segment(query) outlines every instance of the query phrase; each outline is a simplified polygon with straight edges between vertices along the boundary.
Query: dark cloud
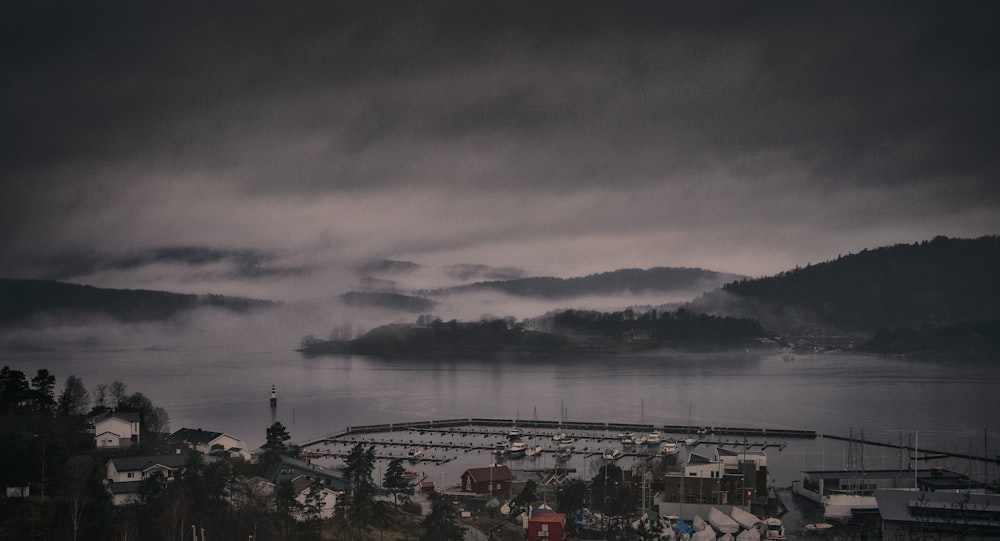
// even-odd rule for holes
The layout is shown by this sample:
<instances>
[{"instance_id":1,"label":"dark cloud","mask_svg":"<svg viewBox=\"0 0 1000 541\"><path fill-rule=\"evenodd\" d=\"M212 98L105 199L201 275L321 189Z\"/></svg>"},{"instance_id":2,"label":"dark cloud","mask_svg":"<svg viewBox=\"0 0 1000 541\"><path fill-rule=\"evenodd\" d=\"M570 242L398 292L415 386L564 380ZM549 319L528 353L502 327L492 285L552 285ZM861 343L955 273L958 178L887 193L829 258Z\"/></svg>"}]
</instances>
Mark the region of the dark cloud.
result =
<instances>
[{"instance_id":1,"label":"dark cloud","mask_svg":"<svg viewBox=\"0 0 1000 541\"><path fill-rule=\"evenodd\" d=\"M992 2L709 3L427 2L157 3L112 1L90 4L11 2L0 8L0 57L4 64L0 133L0 249L9 255L2 272L31 274L27 261L53 261L53 253L79 254L50 266L125 271L161 263L199 268L225 263L219 279L261 276L341 262L403 258L440 265L463 261L570 276L631 266L683 265L754 274L884 243L997 232L1000 96L1000 8ZM204 246L165 253L162 246Z\"/></svg>"}]
</instances>

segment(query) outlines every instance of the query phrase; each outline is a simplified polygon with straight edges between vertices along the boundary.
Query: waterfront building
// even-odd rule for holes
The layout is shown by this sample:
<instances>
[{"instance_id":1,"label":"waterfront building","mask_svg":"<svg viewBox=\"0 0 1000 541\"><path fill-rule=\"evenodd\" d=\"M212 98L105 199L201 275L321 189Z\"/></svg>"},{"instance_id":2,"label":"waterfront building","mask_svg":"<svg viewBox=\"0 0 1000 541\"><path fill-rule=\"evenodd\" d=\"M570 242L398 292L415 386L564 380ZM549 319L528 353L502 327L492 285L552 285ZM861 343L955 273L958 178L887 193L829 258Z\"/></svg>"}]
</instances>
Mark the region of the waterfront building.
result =
<instances>
[{"instance_id":1,"label":"waterfront building","mask_svg":"<svg viewBox=\"0 0 1000 541\"><path fill-rule=\"evenodd\" d=\"M471 492L480 495L495 493L510 493L513 479L512 473L509 467L505 465L494 465L489 467L471 468L465 471L461 477L461 486L463 492Z\"/></svg>"},{"instance_id":2,"label":"waterfront building","mask_svg":"<svg viewBox=\"0 0 1000 541\"><path fill-rule=\"evenodd\" d=\"M995 495L948 492L933 492L897 489L877 489L874 493L881 519L883 540L906 541L921 539L956 539L975 540L1000 538L1000 506Z\"/></svg>"},{"instance_id":3,"label":"waterfront building","mask_svg":"<svg viewBox=\"0 0 1000 541\"><path fill-rule=\"evenodd\" d=\"M668 471L664 477L664 489L658 505L660 514L691 518L697 515L707 515L712 506L737 506L752 512L752 508L762 509L768 504L766 454L758 451L742 451L736 452L722 448L716 448L711 456L693 452L689 453L687 461L681 468Z\"/></svg>"},{"instance_id":4,"label":"waterfront building","mask_svg":"<svg viewBox=\"0 0 1000 541\"><path fill-rule=\"evenodd\" d=\"M815 470L802 472L802 480L793 482L792 491L824 507L824 519L833 520L845 520L864 514L874 514L878 508L875 491L885 489L918 489L925 492L982 493L984 486L962 474L938 468L928 468L915 471L903 469L857 470Z\"/></svg>"}]
</instances>

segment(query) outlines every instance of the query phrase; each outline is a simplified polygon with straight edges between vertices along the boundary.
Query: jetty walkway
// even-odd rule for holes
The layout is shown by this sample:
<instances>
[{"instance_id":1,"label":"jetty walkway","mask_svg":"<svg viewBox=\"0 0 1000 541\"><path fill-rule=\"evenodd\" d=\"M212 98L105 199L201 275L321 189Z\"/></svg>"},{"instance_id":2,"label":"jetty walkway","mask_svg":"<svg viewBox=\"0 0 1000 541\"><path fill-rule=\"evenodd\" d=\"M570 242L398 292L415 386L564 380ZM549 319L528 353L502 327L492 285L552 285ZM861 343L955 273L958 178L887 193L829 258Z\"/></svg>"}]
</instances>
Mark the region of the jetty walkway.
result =
<instances>
[{"instance_id":1,"label":"jetty walkway","mask_svg":"<svg viewBox=\"0 0 1000 541\"><path fill-rule=\"evenodd\" d=\"M664 433L696 436L736 436L750 438L813 439L817 437L817 432L809 430L726 427L699 427L687 425L661 425L630 423L606 423L574 421L519 420L478 418L451 419L351 426L337 433L297 443L302 447L307 447L357 434L376 433L417 430L430 431L450 431L468 435L506 434L512 429L524 429L558 431L584 430L590 432L604 431L619 432L650 432L656 430ZM618 439L613 436L605 439Z\"/></svg>"}]
</instances>

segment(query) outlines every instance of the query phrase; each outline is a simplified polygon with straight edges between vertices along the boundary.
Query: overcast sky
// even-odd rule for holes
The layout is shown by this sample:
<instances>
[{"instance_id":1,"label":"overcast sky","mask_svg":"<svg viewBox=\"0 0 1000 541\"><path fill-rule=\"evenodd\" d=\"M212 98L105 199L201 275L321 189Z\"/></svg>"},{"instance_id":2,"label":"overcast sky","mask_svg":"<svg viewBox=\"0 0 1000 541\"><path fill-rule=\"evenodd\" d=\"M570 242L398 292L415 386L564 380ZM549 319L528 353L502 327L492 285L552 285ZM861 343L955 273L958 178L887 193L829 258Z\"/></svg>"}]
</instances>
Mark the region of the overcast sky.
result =
<instances>
[{"instance_id":1,"label":"overcast sky","mask_svg":"<svg viewBox=\"0 0 1000 541\"><path fill-rule=\"evenodd\" d=\"M626 267L685 266L760 276L878 246L947 236L968 237L1000 233L1000 4L993 2L368 2L13 2L0 6L0 54L3 60L0 120L0 277L53 278L105 286L238 293L267 298L293 298L298 287L319 282L338 293L353 286L337 270L382 257L430 265L479 264L523 270L526 275L576 276Z\"/></svg>"}]
</instances>

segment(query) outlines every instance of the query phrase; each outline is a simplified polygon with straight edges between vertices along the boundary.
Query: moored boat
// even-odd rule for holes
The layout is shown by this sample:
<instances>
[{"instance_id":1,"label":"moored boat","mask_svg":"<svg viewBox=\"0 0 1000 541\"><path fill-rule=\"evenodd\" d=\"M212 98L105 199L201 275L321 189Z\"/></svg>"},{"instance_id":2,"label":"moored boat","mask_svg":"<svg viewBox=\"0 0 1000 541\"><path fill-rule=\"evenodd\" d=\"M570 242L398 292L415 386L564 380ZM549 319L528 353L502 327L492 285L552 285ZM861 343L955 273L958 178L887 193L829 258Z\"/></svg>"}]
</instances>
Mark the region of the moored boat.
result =
<instances>
[{"instance_id":1,"label":"moored boat","mask_svg":"<svg viewBox=\"0 0 1000 541\"><path fill-rule=\"evenodd\" d=\"M609 461L617 460L622 452L615 448L607 448L602 454L602 459Z\"/></svg>"},{"instance_id":2,"label":"moored boat","mask_svg":"<svg viewBox=\"0 0 1000 541\"><path fill-rule=\"evenodd\" d=\"M721 533L728 533L732 534L738 532L740 528L739 523L731 517L717 508L715 507L710 507L708 515L708 521L715 529Z\"/></svg>"},{"instance_id":3,"label":"moored boat","mask_svg":"<svg viewBox=\"0 0 1000 541\"><path fill-rule=\"evenodd\" d=\"M678 454L680 449L676 441L671 439L662 443L660 449L659 454L663 456L670 456Z\"/></svg>"},{"instance_id":4,"label":"moored boat","mask_svg":"<svg viewBox=\"0 0 1000 541\"><path fill-rule=\"evenodd\" d=\"M804 529L809 532L819 532L826 531L834 527L833 525L827 522L819 522L815 523L810 523L805 525Z\"/></svg>"},{"instance_id":5,"label":"moored boat","mask_svg":"<svg viewBox=\"0 0 1000 541\"><path fill-rule=\"evenodd\" d=\"M508 452L510 456L515 458L525 456L527 448L526 444L522 441L518 440L511 443L509 449L508 447Z\"/></svg>"},{"instance_id":6,"label":"moored boat","mask_svg":"<svg viewBox=\"0 0 1000 541\"><path fill-rule=\"evenodd\" d=\"M764 537L768 540L779 541L785 539L785 529L783 523L780 519L773 517L764 520Z\"/></svg>"},{"instance_id":7,"label":"moored boat","mask_svg":"<svg viewBox=\"0 0 1000 541\"><path fill-rule=\"evenodd\" d=\"M730 513L731 517L742 527L749 530L750 529L759 530L763 522L755 515L739 507L734 506Z\"/></svg>"}]
</instances>

